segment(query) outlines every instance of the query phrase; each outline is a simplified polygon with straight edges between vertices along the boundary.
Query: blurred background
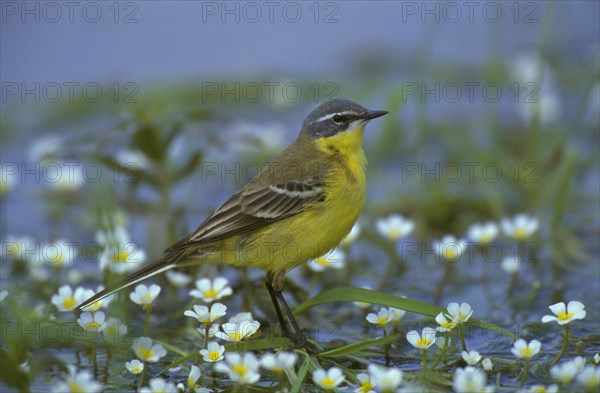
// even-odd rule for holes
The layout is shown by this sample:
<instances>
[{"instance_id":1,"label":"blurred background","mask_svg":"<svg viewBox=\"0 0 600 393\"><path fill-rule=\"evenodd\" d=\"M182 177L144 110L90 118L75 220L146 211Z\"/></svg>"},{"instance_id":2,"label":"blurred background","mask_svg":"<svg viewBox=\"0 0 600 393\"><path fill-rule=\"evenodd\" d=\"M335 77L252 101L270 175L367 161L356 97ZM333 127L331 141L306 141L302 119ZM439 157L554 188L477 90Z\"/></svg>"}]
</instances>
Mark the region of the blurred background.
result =
<instances>
[{"instance_id":1,"label":"blurred background","mask_svg":"<svg viewBox=\"0 0 600 393\"><path fill-rule=\"evenodd\" d=\"M2 287L16 296L15 304L33 309L49 299L62 283L98 285L96 249L97 233L122 227L151 260L159 257L163 248L197 226L208 214L296 137L304 116L327 98L349 98L368 108L389 110L391 114L367 126L365 149L368 160L368 196L356 245L347 251L347 269L316 278L303 266L292 273L293 294L298 302L319 291L344 285L367 286L444 306L450 301L469 301L480 316L506 327L538 321L554 301L578 299L588 307L588 318L574 332L587 339L589 353L598 351L600 294L600 198L599 147L600 125L600 3L588 1L443 2L391 1L251 2L223 1L21 2L3 1L0 27L2 206ZM472 223L498 220L525 212L539 219L539 231L524 245L503 237L499 242L505 253L514 251L524 262L515 277L501 270L499 257L490 262L479 256L464 258L449 277L443 263L425 260L432 241L450 233L461 238ZM75 244L76 255L70 265L55 269L39 257L33 265L22 268L8 243L27 236L38 251L57 238ZM409 238L419 251L406 256L404 243L391 244L376 232L375 221L395 212L415 221L415 231ZM219 272L244 288L238 272L220 268ZM25 300L21 286L34 282L49 284L36 286ZM536 337L555 337L536 324ZM476 345L482 348L497 345L481 339ZM356 333L339 330L338 337L349 338ZM212 266L199 273L216 273ZM251 281L261 273L250 272Z\"/></svg>"}]
</instances>

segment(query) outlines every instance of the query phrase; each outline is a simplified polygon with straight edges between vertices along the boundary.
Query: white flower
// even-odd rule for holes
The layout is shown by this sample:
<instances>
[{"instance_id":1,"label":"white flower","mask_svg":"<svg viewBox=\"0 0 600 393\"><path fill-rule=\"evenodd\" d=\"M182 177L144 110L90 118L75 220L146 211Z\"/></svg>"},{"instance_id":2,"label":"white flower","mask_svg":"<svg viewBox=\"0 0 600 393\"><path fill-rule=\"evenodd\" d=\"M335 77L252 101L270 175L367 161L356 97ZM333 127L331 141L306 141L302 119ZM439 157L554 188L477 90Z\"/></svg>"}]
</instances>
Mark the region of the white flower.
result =
<instances>
[{"instance_id":1,"label":"white flower","mask_svg":"<svg viewBox=\"0 0 600 393\"><path fill-rule=\"evenodd\" d=\"M445 235L441 240L437 240L433 242L433 248L436 254L444 258L445 260L453 262L458 260L466 248L466 242L462 239L458 239L451 235Z\"/></svg>"},{"instance_id":2,"label":"white flower","mask_svg":"<svg viewBox=\"0 0 600 393\"><path fill-rule=\"evenodd\" d=\"M528 343L522 339L518 339L514 344L512 348L511 347L511 351L517 358L524 359L529 359L534 356L540 351L541 347L541 343L537 340L533 340Z\"/></svg>"},{"instance_id":3,"label":"white flower","mask_svg":"<svg viewBox=\"0 0 600 393\"><path fill-rule=\"evenodd\" d=\"M483 246L488 244L494 240L497 236L499 231L497 224L493 222L488 222L484 224L474 224L469 227L467 231L467 238L471 241Z\"/></svg>"},{"instance_id":4,"label":"white flower","mask_svg":"<svg viewBox=\"0 0 600 393\"><path fill-rule=\"evenodd\" d=\"M223 359L223 355L225 351L225 347L219 344L215 340L208 343L207 348L199 351L199 353L203 356L203 360L207 362L215 362L219 361Z\"/></svg>"},{"instance_id":5,"label":"white flower","mask_svg":"<svg viewBox=\"0 0 600 393\"><path fill-rule=\"evenodd\" d=\"M351 245L358 237L361 231L361 227L360 223L356 222L353 226L351 230L345 238L341 241L340 246L343 247L347 247Z\"/></svg>"},{"instance_id":6,"label":"white flower","mask_svg":"<svg viewBox=\"0 0 600 393\"><path fill-rule=\"evenodd\" d=\"M240 312L233 316L227 321L230 323L238 323L244 320L254 321L254 319L251 312Z\"/></svg>"},{"instance_id":7,"label":"white flower","mask_svg":"<svg viewBox=\"0 0 600 393\"><path fill-rule=\"evenodd\" d=\"M523 240L536 232L538 228L539 224L537 218L529 216L525 214L518 214L512 218L503 218L500 223L503 231L505 235L513 238L517 240Z\"/></svg>"},{"instance_id":8,"label":"white flower","mask_svg":"<svg viewBox=\"0 0 600 393\"><path fill-rule=\"evenodd\" d=\"M530 393L558 393L558 385L554 384L548 386L547 387L543 385L532 385L528 391Z\"/></svg>"},{"instance_id":9,"label":"white flower","mask_svg":"<svg viewBox=\"0 0 600 393\"><path fill-rule=\"evenodd\" d=\"M489 358L485 358L482 362L482 366L485 371L492 371L493 367L493 363L491 359Z\"/></svg>"},{"instance_id":10,"label":"white flower","mask_svg":"<svg viewBox=\"0 0 600 393\"><path fill-rule=\"evenodd\" d=\"M520 262L517 256L509 256L505 258L504 258L501 263L501 267L506 273L513 274L518 272L520 267Z\"/></svg>"},{"instance_id":11,"label":"white flower","mask_svg":"<svg viewBox=\"0 0 600 393\"><path fill-rule=\"evenodd\" d=\"M398 308L389 307L388 309L390 313L391 322L395 324L399 323L403 318L405 316L406 312L405 310L397 309Z\"/></svg>"},{"instance_id":12,"label":"white flower","mask_svg":"<svg viewBox=\"0 0 600 393\"><path fill-rule=\"evenodd\" d=\"M597 366L600 362L600 353L596 353L593 358L594 365L595 363Z\"/></svg>"},{"instance_id":13,"label":"white flower","mask_svg":"<svg viewBox=\"0 0 600 393\"><path fill-rule=\"evenodd\" d=\"M435 329L438 331L442 332L446 332L450 331L456 327L457 323L452 320L452 317L448 317L441 312L435 318L436 322L440 325Z\"/></svg>"},{"instance_id":14,"label":"white flower","mask_svg":"<svg viewBox=\"0 0 600 393\"><path fill-rule=\"evenodd\" d=\"M61 268L72 263L78 254L73 242L70 242L64 239L56 239L58 240L43 244L39 251L38 260L44 263L46 263L55 268Z\"/></svg>"},{"instance_id":15,"label":"white flower","mask_svg":"<svg viewBox=\"0 0 600 393\"><path fill-rule=\"evenodd\" d=\"M2 242L2 246L0 250L0 256L33 264L38 261L39 255L38 247L32 238L24 236L22 237L9 236Z\"/></svg>"},{"instance_id":16,"label":"white flower","mask_svg":"<svg viewBox=\"0 0 600 393\"><path fill-rule=\"evenodd\" d=\"M125 363L127 370L132 374L139 374L143 371L144 367L144 363L137 359Z\"/></svg>"},{"instance_id":17,"label":"white flower","mask_svg":"<svg viewBox=\"0 0 600 393\"><path fill-rule=\"evenodd\" d=\"M103 331L106 326L105 318L105 314L100 311L94 313L88 312L83 312L80 317L77 321L80 326L84 329L88 331L100 332Z\"/></svg>"},{"instance_id":18,"label":"white flower","mask_svg":"<svg viewBox=\"0 0 600 393\"><path fill-rule=\"evenodd\" d=\"M550 374L553 379L560 382L564 386L568 385L572 382L576 375L580 373L584 369L585 365L585 359L582 357L576 357L570 361L564 362L556 365L550 368Z\"/></svg>"},{"instance_id":19,"label":"white flower","mask_svg":"<svg viewBox=\"0 0 600 393\"><path fill-rule=\"evenodd\" d=\"M79 163L71 162L70 163L64 162L59 162L48 165L44 178L51 188L58 191L69 192L77 190L84 184L86 180L83 175L83 171L82 167Z\"/></svg>"},{"instance_id":20,"label":"white flower","mask_svg":"<svg viewBox=\"0 0 600 393\"><path fill-rule=\"evenodd\" d=\"M196 281L196 289L190 291L190 296L200 299L207 303L210 303L217 300L221 299L222 297L231 295L233 293L231 288L228 286L228 282L225 278L221 277L217 277L211 283L211 279L205 278Z\"/></svg>"},{"instance_id":21,"label":"white flower","mask_svg":"<svg viewBox=\"0 0 600 393\"><path fill-rule=\"evenodd\" d=\"M376 229L380 235L384 236L393 241L399 240L399 239L408 235L413 231L414 227L414 223L412 220L406 219L402 216L397 214L393 214L385 218L377 219L375 223Z\"/></svg>"},{"instance_id":22,"label":"white flower","mask_svg":"<svg viewBox=\"0 0 600 393\"><path fill-rule=\"evenodd\" d=\"M58 393L71 392L94 393L102 391L102 385L94 380L92 374L86 371L77 372L77 368L73 365L67 365L68 370L68 374L65 379L60 382L52 388L52 391Z\"/></svg>"},{"instance_id":23,"label":"white flower","mask_svg":"<svg viewBox=\"0 0 600 393\"><path fill-rule=\"evenodd\" d=\"M215 371L228 374L229 378L235 382L241 384L254 384L260 380L260 374L258 373L259 361L252 352L248 352L242 355L238 353L233 352L225 354L225 361L223 362L216 363L214 367Z\"/></svg>"},{"instance_id":24,"label":"white flower","mask_svg":"<svg viewBox=\"0 0 600 393\"><path fill-rule=\"evenodd\" d=\"M328 268L338 269L342 269L345 265L345 254L341 249L335 248L325 254L321 256L311 260L308 263L308 267L312 270L316 272L321 272Z\"/></svg>"},{"instance_id":25,"label":"white flower","mask_svg":"<svg viewBox=\"0 0 600 393\"><path fill-rule=\"evenodd\" d=\"M220 326L220 324L215 322L216 323L214 323L210 325L205 325L196 329L202 336L206 336L208 332L208 338L213 338L219 330Z\"/></svg>"},{"instance_id":26,"label":"white flower","mask_svg":"<svg viewBox=\"0 0 600 393\"><path fill-rule=\"evenodd\" d=\"M420 335L416 330L409 331L406 336L407 341L416 348L423 350L427 349L433 345L436 341L436 329L429 327L425 327Z\"/></svg>"},{"instance_id":27,"label":"white flower","mask_svg":"<svg viewBox=\"0 0 600 393\"><path fill-rule=\"evenodd\" d=\"M232 342L238 342L252 335L257 331L261 324L257 321L253 321L243 320L238 323L226 323L221 326L223 332L216 332L215 336L220 339Z\"/></svg>"},{"instance_id":28,"label":"white flower","mask_svg":"<svg viewBox=\"0 0 600 393\"><path fill-rule=\"evenodd\" d=\"M215 320L222 317L226 315L227 307L221 303L214 303L210 308L210 310L207 306L199 305L194 305L193 308L195 310L185 310L184 315L189 317L196 318L200 322L206 325L212 324Z\"/></svg>"},{"instance_id":29,"label":"white flower","mask_svg":"<svg viewBox=\"0 0 600 393\"><path fill-rule=\"evenodd\" d=\"M476 366L479 362L481 359L481 355L476 351L473 350L468 352L466 351L462 351L461 355L464 361L470 366Z\"/></svg>"},{"instance_id":30,"label":"white flower","mask_svg":"<svg viewBox=\"0 0 600 393\"><path fill-rule=\"evenodd\" d=\"M381 326L383 328L392 321L393 314L388 308L382 307L377 314L373 313L369 313L366 317L366 319L369 323Z\"/></svg>"},{"instance_id":31,"label":"white flower","mask_svg":"<svg viewBox=\"0 0 600 393\"><path fill-rule=\"evenodd\" d=\"M94 294L92 290L87 290L81 287L77 287L74 294L72 289L69 285L65 285L60 287L57 295L52 295L51 302L57 307L59 311L69 311L74 310L76 306Z\"/></svg>"},{"instance_id":32,"label":"white flower","mask_svg":"<svg viewBox=\"0 0 600 393\"><path fill-rule=\"evenodd\" d=\"M119 245L123 247L127 245L131 242L129 235L125 228L121 227L118 227L111 231L105 231L101 230L97 231L95 235L95 239L98 244L102 248L107 248L111 247L116 250Z\"/></svg>"},{"instance_id":33,"label":"white flower","mask_svg":"<svg viewBox=\"0 0 600 393\"><path fill-rule=\"evenodd\" d=\"M382 392L395 392L398 388L402 382L403 378L403 373L400 369L396 368L388 368L381 366L373 364L369 364L368 369L371 383L373 384L377 391Z\"/></svg>"},{"instance_id":34,"label":"white flower","mask_svg":"<svg viewBox=\"0 0 600 393\"><path fill-rule=\"evenodd\" d=\"M166 272L166 276L170 284L176 287L183 287L187 285L192 281L192 277L182 272L174 270L170 270Z\"/></svg>"},{"instance_id":35,"label":"white flower","mask_svg":"<svg viewBox=\"0 0 600 393\"><path fill-rule=\"evenodd\" d=\"M458 368L455 372L453 379L453 388L456 393L481 393L489 391L485 386L487 379L486 373L475 367L469 366L465 368Z\"/></svg>"},{"instance_id":36,"label":"white flower","mask_svg":"<svg viewBox=\"0 0 600 393\"><path fill-rule=\"evenodd\" d=\"M6 290L4 290L0 292L0 302L2 302L9 294L10 293Z\"/></svg>"},{"instance_id":37,"label":"white flower","mask_svg":"<svg viewBox=\"0 0 600 393\"><path fill-rule=\"evenodd\" d=\"M168 382L161 378L154 378L149 381L149 387L144 387L139 389L137 393L178 393L177 387L172 382Z\"/></svg>"},{"instance_id":38,"label":"white flower","mask_svg":"<svg viewBox=\"0 0 600 393\"><path fill-rule=\"evenodd\" d=\"M116 153L116 161L123 166L128 170L133 171L137 171L150 168L150 162L147 158L142 152L131 150L122 150Z\"/></svg>"},{"instance_id":39,"label":"white flower","mask_svg":"<svg viewBox=\"0 0 600 393\"><path fill-rule=\"evenodd\" d=\"M447 308L448 312L448 316L452 319L452 321L458 324L467 322L473 314L473 311L469 303L464 302L459 305L458 303L452 301Z\"/></svg>"},{"instance_id":40,"label":"white flower","mask_svg":"<svg viewBox=\"0 0 600 393\"><path fill-rule=\"evenodd\" d=\"M145 307L150 306L154 301L161 291L161 287L155 284L153 284L149 287L143 284L139 284L141 285L136 286L135 291L130 293L130 298L134 303L139 304Z\"/></svg>"},{"instance_id":41,"label":"white flower","mask_svg":"<svg viewBox=\"0 0 600 393\"><path fill-rule=\"evenodd\" d=\"M166 350L163 346L159 344L153 345L152 339L148 337L141 337L135 340L132 346L133 351L138 358L144 362L157 362L161 358L167 354Z\"/></svg>"},{"instance_id":42,"label":"white flower","mask_svg":"<svg viewBox=\"0 0 600 393\"><path fill-rule=\"evenodd\" d=\"M444 336L440 336L436 338L436 346L441 349L443 350L446 344L446 339ZM451 344L453 339L449 338L448 338L448 348Z\"/></svg>"},{"instance_id":43,"label":"white flower","mask_svg":"<svg viewBox=\"0 0 600 393\"><path fill-rule=\"evenodd\" d=\"M270 370L276 373L282 373L286 370L293 370L298 358L297 353L282 351L275 354L268 353L262 356L260 362L262 367L266 369Z\"/></svg>"},{"instance_id":44,"label":"white flower","mask_svg":"<svg viewBox=\"0 0 600 393\"><path fill-rule=\"evenodd\" d=\"M99 266L102 271L108 269L114 273L121 274L138 269L146 260L146 255L143 250L133 243L129 242L125 243L119 242L105 248L100 255L99 262L100 260Z\"/></svg>"},{"instance_id":45,"label":"white flower","mask_svg":"<svg viewBox=\"0 0 600 393\"><path fill-rule=\"evenodd\" d=\"M592 366L593 365L588 365L578 374L576 378L577 382L583 386L586 391L593 392L597 392L598 387L600 383L600 368Z\"/></svg>"},{"instance_id":46,"label":"white flower","mask_svg":"<svg viewBox=\"0 0 600 393\"><path fill-rule=\"evenodd\" d=\"M201 375L201 373L200 368L194 365L191 368L188 378L188 386L190 389L194 389L198 387L197 382Z\"/></svg>"},{"instance_id":47,"label":"white flower","mask_svg":"<svg viewBox=\"0 0 600 393\"><path fill-rule=\"evenodd\" d=\"M371 378L369 374L365 373L358 373L357 378L359 383L359 387L353 391L356 393L374 393L374 387L373 383L370 378Z\"/></svg>"},{"instance_id":48,"label":"white flower","mask_svg":"<svg viewBox=\"0 0 600 393\"><path fill-rule=\"evenodd\" d=\"M314 370L312 374L313 380L314 383L323 389L328 390L333 390L345 381L344 375L341 369L337 367L330 367L327 371L321 368Z\"/></svg>"},{"instance_id":49,"label":"white flower","mask_svg":"<svg viewBox=\"0 0 600 393\"><path fill-rule=\"evenodd\" d=\"M123 324L118 318L110 317L106 322L106 326L103 332L104 336L114 341L119 341L126 335L128 330L127 325Z\"/></svg>"},{"instance_id":50,"label":"white flower","mask_svg":"<svg viewBox=\"0 0 600 393\"><path fill-rule=\"evenodd\" d=\"M548 307L556 316L549 315L542 316L542 322L545 323L555 321L560 325L564 325L569 323L574 320L581 319L585 318L586 314L585 307L581 302L577 301L569 301L568 306L563 302L556 303Z\"/></svg>"},{"instance_id":51,"label":"white flower","mask_svg":"<svg viewBox=\"0 0 600 393\"><path fill-rule=\"evenodd\" d=\"M64 146L66 146L62 138L56 135L49 135L36 138L33 144L30 146L28 154L29 159L34 162L41 162L43 165L51 161L57 159Z\"/></svg>"}]
</instances>

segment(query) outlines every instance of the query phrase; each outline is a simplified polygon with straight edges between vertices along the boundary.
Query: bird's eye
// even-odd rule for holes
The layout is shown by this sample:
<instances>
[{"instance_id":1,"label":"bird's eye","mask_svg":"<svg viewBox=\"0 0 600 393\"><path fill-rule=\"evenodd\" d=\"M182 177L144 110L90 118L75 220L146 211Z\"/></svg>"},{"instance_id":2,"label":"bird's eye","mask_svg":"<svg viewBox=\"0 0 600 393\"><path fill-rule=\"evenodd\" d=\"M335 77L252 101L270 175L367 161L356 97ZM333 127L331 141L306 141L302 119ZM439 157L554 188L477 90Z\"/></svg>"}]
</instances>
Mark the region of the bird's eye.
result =
<instances>
[{"instance_id":1,"label":"bird's eye","mask_svg":"<svg viewBox=\"0 0 600 393\"><path fill-rule=\"evenodd\" d=\"M341 115L337 114L332 117L332 121L336 124L342 124L344 121L344 117Z\"/></svg>"}]
</instances>

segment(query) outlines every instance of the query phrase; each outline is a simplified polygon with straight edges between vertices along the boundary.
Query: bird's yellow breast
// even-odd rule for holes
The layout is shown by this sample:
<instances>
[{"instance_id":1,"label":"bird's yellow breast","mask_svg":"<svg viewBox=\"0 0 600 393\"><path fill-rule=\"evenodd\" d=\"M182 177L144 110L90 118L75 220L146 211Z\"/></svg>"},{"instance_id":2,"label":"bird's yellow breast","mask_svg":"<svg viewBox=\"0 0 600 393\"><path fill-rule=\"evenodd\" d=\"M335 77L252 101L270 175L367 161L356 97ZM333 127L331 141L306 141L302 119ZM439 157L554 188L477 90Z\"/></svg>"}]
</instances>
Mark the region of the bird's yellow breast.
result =
<instances>
[{"instance_id":1,"label":"bird's yellow breast","mask_svg":"<svg viewBox=\"0 0 600 393\"><path fill-rule=\"evenodd\" d=\"M323 157L323 163L327 163L327 168L322 175L326 199L310 204L302 212L268 226L247 237L236 237L225 241L222 245L217 262L233 265L257 267L268 271L286 271L309 260L324 254L336 246L348 234L361 212L365 201L366 189L365 167L366 161L362 146L364 126L326 138L322 138L314 140L316 153Z\"/></svg>"}]
</instances>

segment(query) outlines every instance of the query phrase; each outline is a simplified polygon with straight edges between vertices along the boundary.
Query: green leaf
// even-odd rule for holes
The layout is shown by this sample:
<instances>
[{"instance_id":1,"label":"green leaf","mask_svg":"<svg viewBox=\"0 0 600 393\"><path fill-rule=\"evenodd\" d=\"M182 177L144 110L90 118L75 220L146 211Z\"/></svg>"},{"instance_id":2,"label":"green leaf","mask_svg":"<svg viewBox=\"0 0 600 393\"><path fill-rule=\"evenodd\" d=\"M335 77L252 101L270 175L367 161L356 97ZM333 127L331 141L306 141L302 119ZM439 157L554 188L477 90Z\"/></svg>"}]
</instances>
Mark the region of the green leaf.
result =
<instances>
[{"instance_id":1,"label":"green leaf","mask_svg":"<svg viewBox=\"0 0 600 393\"><path fill-rule=\"evenodd\" d=\"M281 337L273 337L269 338L259 339L255 340L246 342L225 344L226 351L249 351L269 349L275 348L279 349L279 348L283 349L291 347L293 344L289 339Z\"/></svg>"},{"instance_id":2,"label":"green leaf","mask_svg":"<svg viewBox=\"0 0 600 393\"><path fill-rule=\"evenodd\" d=\"M343 287L323 292L306 301L295 308L294 314L298 314L310 308L320 304L348 301L356 301L382 305L420 314L425 316L434 317L441 312L446 312L444 308L434 305L393 295L363 288ZM472 317L466 324L477 326L482 328L499 332L516 340L517 336L512 333L493 324Z\"/></svg>"},{"instance_id":3,"label":"green leaf","mask_svg":"<svg viewBox=\"0 0 600 393\"><path fill-rule=\"evenodd\" d=\"M293 384L292 385L290 393L298 393L307 374L309 365L310 365L310 357L309 355L305 353L305 359L298 372L297 377Z\"/></svg>"},{"instance_id":4,"label":"green leaf","mask_svg":"<svg viewBox=\"0 0 600 393\"><path fill-rule=\"evenodd\" d=\"M382 346L387 344L393 341L398 338L398 335L390 335L390 336L367 340L362 341L354 343L337 348L322 353L318 356L325 357L332 357L343 356L347 355L354 354L364 349L376 346Z\"/></svg>"}]
</instances>

